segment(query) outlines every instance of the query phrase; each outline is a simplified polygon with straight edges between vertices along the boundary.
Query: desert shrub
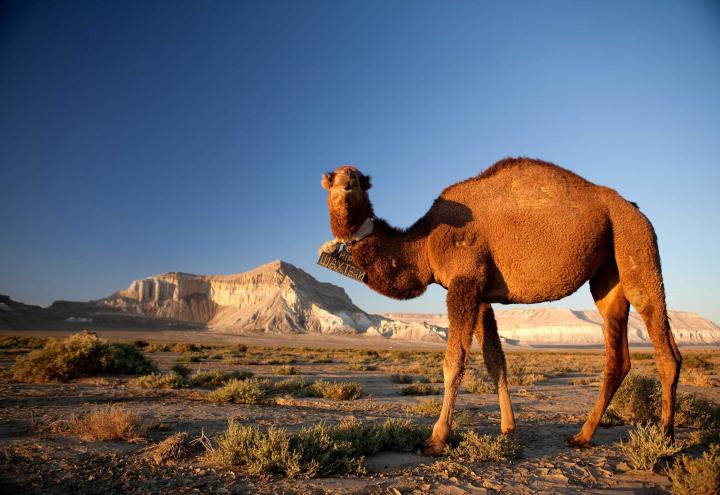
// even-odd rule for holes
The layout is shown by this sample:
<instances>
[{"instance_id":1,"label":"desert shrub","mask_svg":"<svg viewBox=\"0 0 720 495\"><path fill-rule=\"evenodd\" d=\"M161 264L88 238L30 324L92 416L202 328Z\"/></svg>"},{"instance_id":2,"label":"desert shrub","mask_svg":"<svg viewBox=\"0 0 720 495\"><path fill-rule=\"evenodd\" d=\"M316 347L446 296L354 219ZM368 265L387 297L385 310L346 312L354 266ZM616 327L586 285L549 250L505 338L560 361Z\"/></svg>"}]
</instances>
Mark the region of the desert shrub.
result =
<instances>
[{"instance_id":1,"label":"desert shrub","mask_svg":"<svg viewBox=\"0 0 720 495\"><path fill-rule=\"evenodd\" d=\"M652 353L632 353L631 356L631 360L651 360L655 358L655 355Z\"/></svg>"},{"instance_id":2,"label":"desert shrub","mask_svg":"<svg viewBox=\"0 0 720 495\"><path fill-rule=\"evenodd\" d=\"M426 416L430 416L434 417L439 415L441 411L442 407L442 401L436 398L429 399L422 400L416 404L408 407L408 411L415 414Z\"/></svg>"},{"instance_id":3,"label":"desert shrub","mask_svg":"<svg viewBox=\"0 0 720 495\"><path fill-rule=\"evenodd\" d=\"M390 380L392 383L403 384L407 384L412 383L415 381L411 375L405 374L394 374L390 376Z\"/></svg>"},{"instance_id":4,"label":"desert shrub","mask_svg":"<svg viewBox=\"0 0 720 495\"><path fill-rule=\"evenodd\" d=\"M676 411L675 424L699 428L706 428L714 423L720 424L720 407L704 398L693 394L678 394L676 400Z\"/></svg>"},{"instance_id":5,"label":"desert shrub","mask_svg":"<svg viewBox=\"0 0 720 495\"><path fill-rule=\"evenodd\" d=\"M290 356L283 356L279 357L273 358L265 360L265 364L270 365L284 365L291 364L295 362L294 358Z\"/></svg>"},{"instance_id":6,"label":"desert shrub","mask_svg":"<svg viewBox=\"0 0 720 495\"><path fill-rule=\"evenodd\" d=\"M297 375L299 371L295 368L289 365L284 365L282 366L277 366L271 369L272 374L279 375Z\"/></svg>"},{"instance_id":7,"label":"desert shrub","mask_svg":"<svg viewBox=\"0 0 720 495\"><path fill-rule=\"evenodd\" d=\"M699 458L693 458L686 456L681 456L673 467L669 474L672 481L672 493L676 495L714 495L720 493L720 446L715 444Z\"/></svg>"},{"instance_id":8,"label":"desert shrub","mask_svg":"<svg viewBox=\"0 0 720 495\"><path fill-rule=\"evenodd\" d=\"M197 363L203 361L201 360L207 356L201 353L190 353L188 354L184 354L177 358L176 361L178 363Z\"/></svg>"},{"instance_id":9,"label":"desert shrub","mask_svg":"<svg viewBox=\"0 0 720 495\"><path fill-rule=\"evenodd\" d=\"M694 368L686 368L681 371L680 380L681 383L695 386L704 388L713 387L713 382L710 376L705 373Z\"/></svg>"},{"instance_id":10,"label":"desert shrub","mask_svg":"<svg viewBox=\"0 0 720 495\"><path fill-rule=\"evenodd\" d=\"M522 453L522 445L509 436L505 435L480 435L473 431L460 433L460 439L457 446L448 448L447 453L450 458L457 461L465 463L509 461L518 458Z\"/></svg>"},{"instance_id":11,"label":"desert shrub","mask_svg":"<svg viewBox=\"0 0 720 495\"><path fill-rule=\"evenodd\" d=\"M430 432L429 428L416 426L408 420L390 419L382 423L363 423L354 418L347 418L334 427L323 423L303 428L295 433L272 427L264 431L254 425L241 425L231 418L227 430L216 438L216 446L206 443L210 460L226 467L240 470L245 476L263 476L279 474L294 478L306 478L342 474L360 474L364 472L363 461L365 455L373 454L381 450L411 451L418 447Z\"/></svg>"},{"instance_id":12,"label":"desert shrub","mask_svg":"<svg viewBox=\"0 0 720 495\"><path fill-rule=\"evenodd\" d=\"M658 425L651 424L645 426L638 424L634 431L629 431L629 438L628 442L620 444L634 468L642 470L651 471L655 469L661 461L668 459L683 448L679 445L674 443Z\"/></svg>"},{"instance_id":13,"label":"desert shrub","mask_svg":"<svg viewBox=\"0 0 720 495\"><path fill-rule=\"evenodd\" d=\"M652 377L630 372L626 377L616 393L609 406L608 411L628 424L637 422L644 423L658 420L661 402L661 393L658 381Z\"/></svg>"},{"instance_id":14,"label":"desert shrub","mask_svg":"<svg viewBox=\"0 0 720 495\"><path fill-rule=\"evenodd\" d=\"M314 384L301 377L296 376L294 377L279 381L274 384L274 388L277 392L292 393L303 396L312 394L307 390Z\"/></svg>"},{"instance_id":15,"label":"desert shrub","mask_svg":"<svg viewBox=\"0 0 720 495\"><path fill-rule=\"evenodd\" d=\"M140 349L144 349L144 348L148 347L149 344L150 343L144 340L135 340L131 342L132 345Z\"/></svg>"},{"instance_id":16,"label":"desert shrub","mask_svg":"<svg viewBox=\"0 0 720 495\"><path fill-rule=\"evenodd\" d=\"M189 367L185 366L182 364L176 363L171 367L171 371L176 374L180 376L184 379L188 377L192 371Z\"/></svg>"},{"instance_id":17,"label":"desert shrub","mask_svg":"<svg viewBox=\"0 0 720 495\"><path fill-rule=\"evenodd\" d=\"M151 458L156 465L175 462L187 456L194 448L193 443L188 437L188 432L178 432L168 437L159 443L151 447L146 453L146 457Z\"/></svg>"},{"instance_id":18,"label":"desert shrub","mask_svg":"<svg viewBox=\"0 0 720 495\"><path fill-rule=\"evenodd\" d=\"M442 393L439 387L423 383L415 383L406 386L401 389L400 392L401 395L436 395Z\"/></svg>"},{"instance_id":19,"label":"desert shrub","mask_svg":"<svg viewBox=\"0 0 720 495\"><path fill-rule=\"evenodd\" d=\"M191 343L177 343L172 347L172 351L178 353L190 353L199 352L200 348L196 345Z\"/></svg>"},{"instance_id":20,"label":"desert shrub","mask_svg":"<svg viewBox=\"0 0 720 495\"><path fill-rule=\"evenodd\" d=\"M268 380L251 378L245 380L233 379L229 381L223 386L209 393L207 397L209 401L219 403L226 402L248 404L256 404L261 402L268 396L270 389L270 384Z\"/></svg>"},{"instance_id":21,"label":"desert shrub","mask_svg":"<svg viewBox=\"0 0 720 495\"><path fill-rule=\"evenodd\" d=\"M348 366L348 370L355 371L374 371L378 369L377 365L366 364L360 363L354 363L356 364L351 364Z\"/></svg>"},{"instance_id":22,"label":"desert shrub","mask_svg":"<svg viewBox=\"0 0 720 495\"><path fill-rule=\"evenodd\" d=\"M486 381L474 370L470 370L463 379L463 387L467 393L494 393L496 390L494 385Z\"/></svg>"},{"instance_id":23,"label":"desert shrub","mask_svg":"<svg viewBox=\"0 0 720 495\"><path fill-rule=\"evenodd\" d=\"M43 347L49 339L48 338L34 337L4 336L0 337L0 349L38 349Z\"/></svg>"},{"instance_id":24,"label":"desert shrub","mask_svg":"<svg viewBox=\"0 0 720 495\"><path fill-rule=\"evenodd\" d=\"M233 348L234 352L240 353L244 353L248 350L248 346L244 344L238 344Z\"/></svg>"},{"instance_id":25,"label":"desert shrub","mask_svg":"<svg viewBox=\"0 0 720 495\"><path fill-rule=\"evenodd\" d=\"M245 380L253 376L253 373L245 371L239 371L223 372L219 370L211 370L207 371L199 371L188 378L188 386L193 387L215 387L223 385L234 379L241 380Z\"/></svg>"},{"instance_id":26,"label":"desert shrub","mask_svg":"<svg viewBox=\"0 0 720 495\"><path fill-rule=\"evenodd\" d=\"M577 386L588 385L592 383L592 379L588 378L574 378L570 380L570 384L573 385Z\"/></svg>"},{"instance_id":27,"label":"desert shrub","mask_svg":"<svg viewBox=\"0 0 720 495\"><path fill-rule=\"evenodd\" d=\"M112 344L91 332L81 332L60 340L50 340L41 348L19 358L10 369L10 375L13 380L32 383L65 382L73 379L105 373L124 374L131 374L154 371L155 367L142 353L133 346L126 344Z\"/></svg>"},{"instance_id":28,"label":"desert shrub","mask_svg":"<svg viewBox=\"0 0 720 495\"><path fill-rule=\"evenodd\" d=\"M88 440L114 441L121 440L133 442L146 438L153 425L138 414L119 404L110 405L97 407L88 413L74 416L68 420L67 427L69 432Z\"/></svg>"},{"instance_id":29,"label":"desert shrub","mask_svg":"<svg viewBox=\"0 0 720 495\"><path fill-rule=\"evenodd\" d=\"M143 351L147 353L164 352L170 352L171 348L170 344L164 344L156 342L151 342Z\"/></svg>"},{"instance_id":30,"label":"desert shrub","mask_svg":"<svg viewBox=\"0 0 720 495\"><path fill-rule=\"evenodd\" d=\"M132 379L129 383L132 386L148 389L178 389L187 385L183 377L175 373L162 374L158 373L154 373Z\"/></svg>"},{"instance_id":31,"label":"desert shrub","mask_svg":"<svg viewBox=\"0 0 720 495\"><path fill-rule=\"evenodd\" d=\"M327 399L334 400L355 400L359 398L363 395L363 390L360 384L356 382L329 382L321 380L317 380L310 388L313 395Z\"/></svg>"},{"instance_id":32,"label":"desert shrub","mask_svg":"<svg viewBox=\"0 0 720 495\"><path fill-rule=\"evenodd\" d=\"M690 369L711 370L713 366L708 360L708 356L700 354L685 354L683 357L683 363L682 361L683 368Z\"/></svg>"}]
</instances>

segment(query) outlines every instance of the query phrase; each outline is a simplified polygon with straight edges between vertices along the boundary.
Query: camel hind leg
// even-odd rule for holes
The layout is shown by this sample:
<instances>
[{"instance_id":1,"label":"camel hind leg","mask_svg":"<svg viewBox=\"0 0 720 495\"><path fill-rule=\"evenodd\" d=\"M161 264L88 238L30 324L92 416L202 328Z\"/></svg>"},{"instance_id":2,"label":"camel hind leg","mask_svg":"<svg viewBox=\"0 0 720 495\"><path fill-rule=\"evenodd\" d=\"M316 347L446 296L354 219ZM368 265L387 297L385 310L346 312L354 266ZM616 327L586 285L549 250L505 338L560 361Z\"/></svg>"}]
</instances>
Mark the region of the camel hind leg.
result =
<instances>
[{"instance_id":1,"label":"camel hind leg","mask_svg":"<svg viewBox=\"0 0 720 495\"><path fill-rule=\"evenodd\" d=\"M501 345L494 313L490 304L480 304L475 331L475 336L482 349L485 366L498 391L501 421L501 433L506 434L513 434L516 425L507 383L507 370L504 352Z\"/></svg>"},{"instance_id":2,"label":"camel hind leg","mask_svg":"<svg viewBox=\"0 0 720 495\"><path fill-rule=\"evenodd\" d=\"M606 409L631 367L627 336L627 328L629 304L625 297L614 260L610 260L604 264L590 280L590 288L597 307L604 320L605 362L601 390L595 405L580 432L569 440L570 445L578 447L588 446L595 432Z\"/></svg>"},{"instance_id":3,"label":"camel hind leg","mask_svg":"<svg viewBox=\"0 0 720 495\"><path fill-rule=\"evenodd\" d=\"M662 404L661 425L668 435L673 437L676 390L682 358L671 331L667 314L665 295L656 236L650 223L640 211L629 203L616 203L609 209L613 225L614 248L616 260L624 293L629 302L641 316L644 321L656 353L656 362L662 388Z\"/></svg>"}]
</instances>

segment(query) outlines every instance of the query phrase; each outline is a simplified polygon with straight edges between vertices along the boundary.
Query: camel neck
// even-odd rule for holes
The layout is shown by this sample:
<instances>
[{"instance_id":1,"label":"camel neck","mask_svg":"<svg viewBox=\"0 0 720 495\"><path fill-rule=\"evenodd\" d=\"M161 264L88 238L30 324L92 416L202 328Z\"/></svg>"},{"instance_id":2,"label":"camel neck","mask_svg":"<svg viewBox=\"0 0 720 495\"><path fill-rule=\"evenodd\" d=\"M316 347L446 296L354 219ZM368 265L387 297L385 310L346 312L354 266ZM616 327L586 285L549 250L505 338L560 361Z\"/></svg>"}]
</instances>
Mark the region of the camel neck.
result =
<instances>
[{"instance_id":1,"label":"camel neck","mask_svg":"<svg viewBox=\"0 0 720 495\"><path fill-rule=\"evenodd\" d=\"M355 243L351 252L354 262L367 273L367 285L381 294L397 299L408 299L416 297L422 294L433 279L427 255L427 236L420 235L414 231L402 231L392 228L382 220L375 220L373 232L363 239Z\"/></svg>"}]
</instances>

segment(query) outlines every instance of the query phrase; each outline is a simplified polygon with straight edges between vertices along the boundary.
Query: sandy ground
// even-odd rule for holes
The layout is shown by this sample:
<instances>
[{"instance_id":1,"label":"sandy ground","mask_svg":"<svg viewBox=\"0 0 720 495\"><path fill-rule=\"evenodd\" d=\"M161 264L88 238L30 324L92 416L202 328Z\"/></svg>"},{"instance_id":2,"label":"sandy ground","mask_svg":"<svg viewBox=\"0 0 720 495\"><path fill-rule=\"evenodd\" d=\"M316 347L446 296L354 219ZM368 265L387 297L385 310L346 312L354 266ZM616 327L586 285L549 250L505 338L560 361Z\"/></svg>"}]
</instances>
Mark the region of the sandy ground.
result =
<instances>
[{"instance_id":1,"label":"sandy ground","mask_svg":"<svg viewBox=\"0 0 720 495\"><path fill-rule=\"evenodd\" d=\"M517 439L526 447L522 458L509 463L484 463L467 466L463 472L443 472L432 459L415 454L381 453L365 460L369 473L365 476L302 480L275 479L271 480L243 479L231 471L207 465L200 452L176 464L156 466L143 455L148 446L176 432L185 431L195 438L203 433L210 438L226 428L229 417L263 426L278 425L292 430L321 421L333 422L350 415L366 420L411 416L418 423L433 424L434 418L409 414L406 407L427 398L398 395L401 385L390 382L391 371L381 366L375 371L351 371L347 363L293 364L308 379L352 380L361 383L366 394L360 400L336 402L323 399L281 396L271 405L212 404L203 400L207 389L148 390L131 387L126 376L85 379L68 384L19 384L0 378L0 492L5 493L339 493L407 494L516 493L665 493L670 485L666 476L631 470L618 442L627 437L627 427L599 428L593 448L573 449L566 445L566 438L577 432L598 394L597 383L572 385L572 378L597 378L598 374L568 373L531 386L510 388L518 425ZM121 402L159 425L145 443L86 441L72 435L53 433L52 424L97 404ZM499 433L499 411L495 394L459 394L458 406L467 425L482 433ZM187 365L195 369L247 370L276 380L269 365L228 366L219 361L210 360ZM179 354L168 352L149 355L165 371L173 365ZM696 392L720 401L720 388L680 387L686 391ZM152 340L178 341L189 334L176 331L152 335ZM296 341L295 346L334 346L332 341L323 337L315 343ZM149 335L126 330L121 339L145 338ZM15 359L7 355L0 357L0 368L6 369ZM681 428L677 437L682 440L691 432ZM260 343L245 337L236 339L250 345ZM209 334L208 343L216 337Z\"/></svg>"}]
</instances>

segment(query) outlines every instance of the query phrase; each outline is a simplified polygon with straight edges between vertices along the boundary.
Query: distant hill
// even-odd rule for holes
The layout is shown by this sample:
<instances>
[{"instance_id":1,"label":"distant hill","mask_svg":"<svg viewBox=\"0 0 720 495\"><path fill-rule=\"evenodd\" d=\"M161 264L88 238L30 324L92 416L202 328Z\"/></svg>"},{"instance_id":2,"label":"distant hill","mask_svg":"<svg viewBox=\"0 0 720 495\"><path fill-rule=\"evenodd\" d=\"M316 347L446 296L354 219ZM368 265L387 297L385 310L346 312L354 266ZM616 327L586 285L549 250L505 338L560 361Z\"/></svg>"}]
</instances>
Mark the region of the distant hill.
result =
<instances>
[{"instance_id":1,"label":"distant hill","mask_svg":"<svg viewBox=\"0 0 720 495\"><path fill-rule=\"evenodd\" d=\"M506 342L524 345L563 345L567 346L586 345L603 345L602 316L596 311L581 311L558 308L541 308L503 310L494 308L499 331ZM678 344L689 345L720 345L720 326L694 313L674 311L669 311L672 332ZM440 327L447 327L448 323L447 314L398 313L386 313L386 317L405 322L423 322ZM631 311L628 326L628 339L631 344L652 344L640 315Z\"/></svg>"},{"instance_id":2,"label":"distant hill","mask_svg":"<svg viewBox=\"0 0 720 495\"><path fill-rule=\"evenodd\" d=\"M198 275L179 272L170 272L133 281L128 288L101 299L88 302L57 301L45 309L36 307L20 316L10 304L11 300L7 297L6 310L0 310L0 325L10 328L19 326L33 314L33 325L37 325L40 317L48 319L41 327L62 323L83 323L108 326L147 327L183 327L205 329L216 332L239 334L260 332L282 334L309 333L379 337L427 342L442 342L446 336L443 329L419 322L398 322L382 316L368 314L354 304L342 288L332 284L320 282L307 273L287 262L277 260L246 272L232 275ZM12 302L17 308L25 305Z\"/></svg>"},{"instance_id":3,"label":"distant hill","mask_svg":"<svg viewBox=\"0 0 720 495\"><path fill-rule=\"evenodd\" d=\"M19 303L0 295L0 328L72 329L79 326L125 328L186 328L233 334L266 333L291 335L301 333L377 337L423 342L442 342L446 339L448 320L444 314L413 314L393 313L381 315L370 314L357 307L341 287L319 281L307 273L287 262L277 260L246 272L230 275L200 275L178 272L165 273L133 281L128 288L101 299L87 302L58 301L46 308ZM594 346L603 344L602 319L596 311L579 311L555 308L520 309L502 310L498 305L495 310L501 335L506 343L522 345ZM720 326L695 314L670 311L672 330L679 345L720 345ZM640 316L632 312L629 323L629 341L634 344L649 344L650 340Z\"/></svg>"}]
</instances>

